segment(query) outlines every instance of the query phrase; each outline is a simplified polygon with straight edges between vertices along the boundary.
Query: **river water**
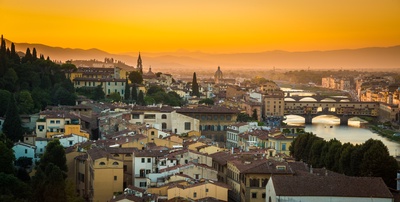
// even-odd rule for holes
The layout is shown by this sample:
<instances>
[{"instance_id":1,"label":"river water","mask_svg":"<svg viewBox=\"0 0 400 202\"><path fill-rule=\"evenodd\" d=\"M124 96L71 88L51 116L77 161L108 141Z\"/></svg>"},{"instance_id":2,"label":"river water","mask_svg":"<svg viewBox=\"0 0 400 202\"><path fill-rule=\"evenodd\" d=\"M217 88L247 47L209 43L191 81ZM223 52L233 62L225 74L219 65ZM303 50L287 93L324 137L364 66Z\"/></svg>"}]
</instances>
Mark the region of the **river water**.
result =
<instances>
[{"instance_id":1,"label":"river water","mask_svg":"<svg viewBox=\"0 0 400 202\"><path fill-rule=\"evenodd\" d=\"M331 139L335 138L343 143L349 142L353 144L361 144L371 138L373 139L380 140L388 147L389 152L392 156L396 156L400 155L400 144L396 142L390 140L379 135L364 127L368 123L360 119L354 118L349 120L349 126L340 126L340 121L338 117L332 116L319 116L313 119L311 125L305 125L304 122L305 122L304 118L299 116L293 115L288 115L285 122L289 125L298 125L305 126L305 131L310 132L328 141Z\"/></svg>"}]
</instances>

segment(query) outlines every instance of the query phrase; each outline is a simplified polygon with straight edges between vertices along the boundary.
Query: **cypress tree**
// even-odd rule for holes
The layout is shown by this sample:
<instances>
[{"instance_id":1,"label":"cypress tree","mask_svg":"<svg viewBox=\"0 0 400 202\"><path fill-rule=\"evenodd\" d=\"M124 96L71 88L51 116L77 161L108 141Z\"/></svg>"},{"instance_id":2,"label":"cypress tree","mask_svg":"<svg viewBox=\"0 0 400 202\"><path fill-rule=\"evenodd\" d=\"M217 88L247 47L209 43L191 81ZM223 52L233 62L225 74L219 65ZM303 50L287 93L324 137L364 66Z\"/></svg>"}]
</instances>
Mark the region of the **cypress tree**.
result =
<instances>
[{"instance_id":1,"label":"cypress tree","mask_svg":"<svg viewBox=\"0 0 400 202\"><path fill-rule=\"evenodd\" d=\"M125 86L125 90L124 99L126 100L130 100L131 93L130 90L130 86L128 82L128 78L126 78Z\"/></svg>"},{"instance_id":2,"label":"cypress tree","mask_svg":"<svg viewBox=\"0 0 400 202\"><path fill-rule=\"evenodd\" d=\"M199 88L197 81L196 74L196 73L195 71L193 75L192 88L192 95L195 96L200 97Z\"/></svg>"},{"instance_id":3,"label":"cypress tree","mask_svg":"<svg viewBox=\"0 0 400 202\"><path fill-rule=\"evenodd\" d=\"M138 95L137 102L139 105L145 105L144 96L144 95L143 91L140 90Z\"/></svg>"},{"instance_id":4,"label":"cypress tree","mask_svg":"<svg viewBox=\"0 0 400 202\"><path fill-rule=\"evenodd\" d=\"M38 60L37 59L37 52L35 48L33 48L32 55L32 61Z\"/></svg>"},{"instance_id":5,"label":"cypress tree","mask_svg":"<svg viewBox=\"0 0 400 202\"><path fill-rule=\"evenodd\" d=\"M1 55L7 54L6 53L6 43L3 37L3 36L2 34L1 39L0 54Z\"/></svg>"},{"instance_id":6,"label":"cypress tree","mask_svg":"<svg viewBox=\"0 0 400 202\"><path fill-rule=\"evenodd\" d=\"M25 63L29 61L32 61L32 55L29 48L27 48L25 55L22 59L22 62Z\"/></svg>"},{"instance_id":7,"label":"cypress tree","mask_svg":"<svg viewBox=\"0 0 400 202\"><path fill-rule=\"evenodd\" d=\"M11 57L13 61L15 64L19 64L20 62L20 58L18 54L16 52L14 43L11 43Z\"/></svg>"},{"instance_id":8,"label":"cypress tree","mask_svg":"<svg viewBox=\"0 0 400 202\"><path fill-rule=\"evenodd\" d=\"M136 87L136 85L134 82L133 85L131 95L132 95L131 98L132 100L137 101L138 99L138 95Z\"/></svg>"},{"instance_id":9,"label":"cypress tree","mask_svg":"<svg viewBox=\"0 0 400 202\"><path fill-rule=\"evenodd\" d=\"M6 114L6 116L3 127L3 131L9 139L10 139L15 142L17 142L22 139L23 133L22 122L20 117L18 113L18 109L16 104L16 100L13 96L10 100Z\"/></svg>"}]
</instances>

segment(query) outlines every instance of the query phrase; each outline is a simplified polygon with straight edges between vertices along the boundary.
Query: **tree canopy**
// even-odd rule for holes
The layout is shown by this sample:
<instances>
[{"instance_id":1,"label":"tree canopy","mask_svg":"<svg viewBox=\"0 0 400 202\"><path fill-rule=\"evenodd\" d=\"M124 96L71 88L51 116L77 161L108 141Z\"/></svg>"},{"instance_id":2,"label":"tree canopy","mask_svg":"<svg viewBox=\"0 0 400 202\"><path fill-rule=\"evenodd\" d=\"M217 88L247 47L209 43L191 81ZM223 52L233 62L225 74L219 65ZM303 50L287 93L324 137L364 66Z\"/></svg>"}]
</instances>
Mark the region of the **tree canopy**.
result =
<instances>
[{"instance_id":1,"label":"tree canopy","mask_svg":"<svg viewBox=\"0 0 400 202\"><path fill-rule=\"evenodd\" d=\"M353 145L349 143L342 144L341 142L335 139L328 141L322 139L311 133L304 133L295 138L289 149L291 153L296 160L302 160L310 164L314 167L325 167L330 170L352 176L382 177L382 178L389 187L395 188L396 181L395 180L398 167L397 161L390 155L386 146L379 140L370 139L360 145Z\"/></svg>"},{"instance_id":2,"label":"tree canopy","mask_svg":"<svg viewBox=\"0 0 400 202\"><path fill-rule=\"evenodd\" d=\"M137 71L132 71L129 75L128 77L131 82L135 84L141 84L143 82L143 78L141 73Z\"/></svg>"}]
</instances>

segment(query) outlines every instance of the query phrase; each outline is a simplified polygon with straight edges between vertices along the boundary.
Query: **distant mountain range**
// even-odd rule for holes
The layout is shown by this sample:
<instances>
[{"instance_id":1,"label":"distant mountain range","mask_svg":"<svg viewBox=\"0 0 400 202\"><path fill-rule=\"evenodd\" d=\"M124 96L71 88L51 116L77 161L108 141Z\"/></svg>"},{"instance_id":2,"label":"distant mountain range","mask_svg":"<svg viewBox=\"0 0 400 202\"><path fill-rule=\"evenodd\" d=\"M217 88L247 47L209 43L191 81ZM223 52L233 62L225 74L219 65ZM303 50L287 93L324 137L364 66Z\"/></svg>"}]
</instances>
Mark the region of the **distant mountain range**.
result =
<instances>
[{"instance_id":1,"label":"distant mountain range","mask_svg":"<svg viewBox=\"0 0 400 202\"><path fill-rule=\"evenodd\" d=\"M219 65L223 70L228 69L233 70L237 69L266 70L292 70L307 69L316 70L329 69L334 70L347 69L370 70L378 70L400 69L400 46L394 46L390 47L373 47L357 49L352 49L321 51L293 52L283 51L270 51L250 53L216 54L197 52L182 51L159 53L154 53L140 52L145 70L151 66L153 70L157 71L180 70L188 70L199 69L207 71L211 70L215 71ZM28 47L32 50L34 46L38 53L49 57L53 60L61 61L72 60L87 60L94 59L102 61L106 58L113 58L132 66L136 66L138 53L133 53L113 54L97 49L87 49L89 50L54 47L41 44L18 43L14 43L17 51L25 52ZM12 42L6 41L8 47Z\"/></svg>"}]
</instances>

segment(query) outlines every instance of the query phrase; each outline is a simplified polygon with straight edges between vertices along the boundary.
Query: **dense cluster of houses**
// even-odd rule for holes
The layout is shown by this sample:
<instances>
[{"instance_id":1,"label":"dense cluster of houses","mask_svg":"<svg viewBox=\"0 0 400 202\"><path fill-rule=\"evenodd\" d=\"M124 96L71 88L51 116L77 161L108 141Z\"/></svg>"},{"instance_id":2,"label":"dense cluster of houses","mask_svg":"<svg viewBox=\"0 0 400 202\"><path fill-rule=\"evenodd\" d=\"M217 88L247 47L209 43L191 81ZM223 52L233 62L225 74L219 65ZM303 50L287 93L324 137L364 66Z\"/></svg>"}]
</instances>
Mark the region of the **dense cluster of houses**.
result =
<instances>
[{"instance_id":1,"label":"dense cluster of houses","mask_svg":"<svg viewBox=\"0 0 400 202\"><path fill-rule=\"evenodd\" d=\"M322 168L316 169L302 162L296 162L289 155L289 148L293 140L305 128L286 126L279 127L269 126L259 126L257 121L262 121L266 117L282 117L284 112L284 94L274 82L268 81L259 86L249 83L235 85L233 79L224 79L219 66L213 81L205 81L200 84L201 98L191 97L187 83L183 82L172 82L172 76L168 74L155 75L151 70L143 74L144 84L137 87L144 90L151 84L156 84L170 91L174 91L189 102L187 106L175 107L162 105L138 106L134 104L110 103L102 103L80 98L75 106L61 106L49 107L38 114L25 117L24 125L32 129L33 133L25 135L23 141L16 143L13 148L16 158L25 157L32 159L32 169L45 151L47 143L56 137L65 148L68 168L67 176L75 185L77 194L91 201L256 201L393 201L393 196L380 178L358 177L348 177ZM94 87L101 85L105 94L118 93L123 97L126 83L126 71L119 68L80 68L76 71L66 73L76 87ZM256 114L257 122L237 122L237 117L240 112L250 115ZM199 99L213 98L217 104L209 106L198 104Z\"/></svg>"}]
</instances>

